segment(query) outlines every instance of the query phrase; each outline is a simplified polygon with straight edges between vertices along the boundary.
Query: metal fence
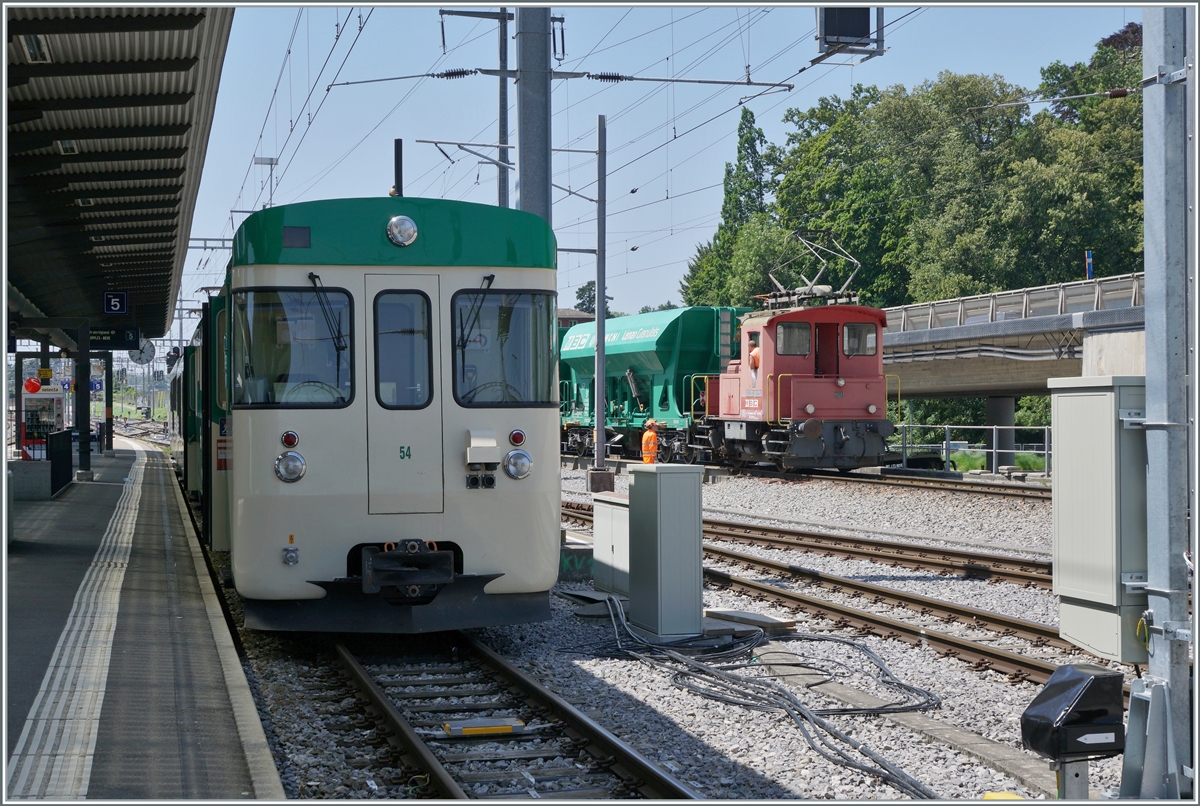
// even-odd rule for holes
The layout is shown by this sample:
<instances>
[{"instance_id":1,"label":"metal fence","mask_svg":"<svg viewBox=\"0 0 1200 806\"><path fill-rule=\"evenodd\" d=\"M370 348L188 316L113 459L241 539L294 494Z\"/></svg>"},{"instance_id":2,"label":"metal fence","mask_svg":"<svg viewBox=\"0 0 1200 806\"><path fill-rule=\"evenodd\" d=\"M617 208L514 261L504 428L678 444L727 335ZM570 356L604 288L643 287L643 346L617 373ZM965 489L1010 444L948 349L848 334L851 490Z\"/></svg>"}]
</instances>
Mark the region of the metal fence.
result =
<instances>
[{"instance_id":1,"label":"metal fence","mask_svg":"<svg viewBox=\"0 0 1200 806\"><path fill-rule=\"evenodd\" d=\"M1021 453L1042 457L1044 473L1050 477L1052 468L1052 431L1051 427L1035 428L1019 426L978 426L898 424L890 445L891 449L900 451L902 467L909 467L909 458L915 454L921 454L926 457L932 453L940 454L944 469L948 471L953 469L951 457L954 452L984 453L987 459L984 467L994 473L999 473L1001 455ZM1042 439L1040 443L1015 443L1016 432L1041 432ZM958 440L952 439L952 432L978 432L988 441ZM1001 432L1013 432L1014 442L1012 447L999 447Z\"/></svg>"}]
</instances>

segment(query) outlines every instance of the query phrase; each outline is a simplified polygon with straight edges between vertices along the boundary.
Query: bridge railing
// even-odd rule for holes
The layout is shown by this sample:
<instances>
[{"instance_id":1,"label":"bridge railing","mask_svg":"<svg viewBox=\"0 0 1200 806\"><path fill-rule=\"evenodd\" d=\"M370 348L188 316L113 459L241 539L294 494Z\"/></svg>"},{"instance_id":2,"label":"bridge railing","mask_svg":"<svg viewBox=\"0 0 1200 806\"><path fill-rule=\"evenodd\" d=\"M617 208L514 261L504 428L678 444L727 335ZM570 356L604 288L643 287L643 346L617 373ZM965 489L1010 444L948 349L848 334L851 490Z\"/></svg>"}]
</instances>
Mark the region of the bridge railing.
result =
<instances>
[{"instance_id":1,"label":"bridge railing","mask_svg":"<svg viewBox=\"0 0 1200 806\"><path fill-rule=\"evenodd\" d=\"M888 320L886 332L893 333L1083 312L1142 306L1144 298L1144 272L1102 278L895 307L886 309Z\"/></svg>"},{"instance_id":2,"label":"bridge railing","mask_svg":"<svg viewBox=\"0 0 1200 806\"><path fill-rule=\"evenodd\" d=\"M1029 455L1032 467L1022 468L1022 472L1041 472L1050 477L1052 468L1053 435L1051 427L1005 426L978 426L905 424L896 424L896 433L890 440L889 449L901 453L901 467L910 467L910 459L929 459L931 455L937 455L944 470L948 471L974 468L958 468L952 457L956 454L965 454L961 458L969 462L979 454L985 460L982 469L995 473L1000 472L1002 458L1007 454L1013 458L1009 461L1018 462L1017 454ZM1042 441L1038 443L1015 443L1016 432L1041 432ZM985 441L960 440L952 439L952 432L964 432L978 433ZM1000 432L1014 432L1014 447L999 447Z\"/></svg>"}]
</instances>

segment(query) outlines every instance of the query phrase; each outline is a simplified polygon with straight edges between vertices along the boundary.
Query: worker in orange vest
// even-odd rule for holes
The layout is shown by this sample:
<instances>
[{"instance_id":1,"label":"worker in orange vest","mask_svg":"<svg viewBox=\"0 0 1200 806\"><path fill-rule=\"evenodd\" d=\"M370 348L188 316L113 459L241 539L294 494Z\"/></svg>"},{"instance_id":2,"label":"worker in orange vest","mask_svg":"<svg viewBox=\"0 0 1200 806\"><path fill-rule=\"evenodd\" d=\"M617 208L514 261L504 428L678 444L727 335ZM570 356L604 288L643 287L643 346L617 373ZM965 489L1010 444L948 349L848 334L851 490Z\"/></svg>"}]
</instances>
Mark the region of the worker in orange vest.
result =
<instances>
[{"instance_id":1,"label":"worker in orange vest","mask_svg":"<svg viewBox=\"0 0 1200 806\"><path fill-rule=\"evenodd\" d=\"M642 461L646 464L654 464L657 458L659 446L658 439L658 423L653 420L648 420L645 424L645 430L642 437Z\"/></svg>"}]
</instances>

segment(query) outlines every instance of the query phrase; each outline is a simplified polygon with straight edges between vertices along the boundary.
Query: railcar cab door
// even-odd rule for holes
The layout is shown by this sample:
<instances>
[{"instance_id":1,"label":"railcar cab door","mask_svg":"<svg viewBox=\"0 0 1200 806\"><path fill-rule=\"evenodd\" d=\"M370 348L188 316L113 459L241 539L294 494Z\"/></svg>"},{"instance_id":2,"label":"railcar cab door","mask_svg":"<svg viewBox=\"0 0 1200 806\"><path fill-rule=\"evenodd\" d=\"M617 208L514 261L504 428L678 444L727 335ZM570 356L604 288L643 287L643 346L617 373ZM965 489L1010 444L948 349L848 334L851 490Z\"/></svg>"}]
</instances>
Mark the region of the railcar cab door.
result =
<instances>
[{"instance_id":1,"label":"railcar cab door","mask_svg":"<svg viewBox=\"0 0 1200 806\"><path fill-rule=\"evenodd\" d=\"M367 408L368 514L443 513L444 506L442 407L436 396L445 394L440 372L441 311L438 275L396 275L366 274L365 281Z\"/></svg>"},{"instance_id":2,"label":"railcar cab door","mask_svg":"<svg viewBox=\"0 0 1200 806\"><path fill-rule=\"evenodd\" d=\"M837 376L839 372L839 358L840 354L839 333L839 324L835 322L816 322L815 327L816 342L815 347L815 375L820 376Z\"/></svg>"}]
</instances>

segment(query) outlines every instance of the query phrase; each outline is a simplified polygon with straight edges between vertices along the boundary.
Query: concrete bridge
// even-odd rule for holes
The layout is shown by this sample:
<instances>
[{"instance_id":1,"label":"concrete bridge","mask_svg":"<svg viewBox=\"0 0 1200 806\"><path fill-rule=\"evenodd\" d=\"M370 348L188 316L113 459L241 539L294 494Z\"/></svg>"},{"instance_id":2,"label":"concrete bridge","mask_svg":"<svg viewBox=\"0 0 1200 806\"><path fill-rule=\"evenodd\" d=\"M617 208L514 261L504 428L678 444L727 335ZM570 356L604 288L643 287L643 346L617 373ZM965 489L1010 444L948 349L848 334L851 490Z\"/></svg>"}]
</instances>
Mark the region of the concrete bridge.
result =
<instances>
[{"instance_id":1,"label":"concrete bridge","mask_svg":"<svg viewBox=\"0 0 1200 806\"><path fill-rule=\"evenodd\" d=\"M1139 273L890 308L883 342L885 372L892 376L889 387L894 394L898 376L901 395L905 398L1047 394L1046 380L1051 377L1144 374L1144 274Z\"/></svg>"},{"instance_id":2,"label":"concrete bridge","mask_svg":"<svg viewBox=\"0 0 1200 806\"><path fill-rule=\"evenodd\" d=\"M986 425L1014 426L1016 396L1048 394L1046 379L1056 377L1145 374L1144 274L1137 273L886 309L889 321L883 340L885 371L888 375L889 394L899 393L902 399L944 397L986 397ZM999 450L1012 449L1014 431L999 431ZM1002 464L1012 464L1010 452L999 455Z\"/></svg>"}]
</instances>

